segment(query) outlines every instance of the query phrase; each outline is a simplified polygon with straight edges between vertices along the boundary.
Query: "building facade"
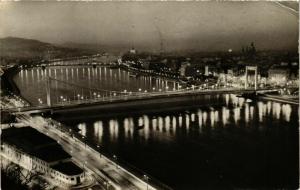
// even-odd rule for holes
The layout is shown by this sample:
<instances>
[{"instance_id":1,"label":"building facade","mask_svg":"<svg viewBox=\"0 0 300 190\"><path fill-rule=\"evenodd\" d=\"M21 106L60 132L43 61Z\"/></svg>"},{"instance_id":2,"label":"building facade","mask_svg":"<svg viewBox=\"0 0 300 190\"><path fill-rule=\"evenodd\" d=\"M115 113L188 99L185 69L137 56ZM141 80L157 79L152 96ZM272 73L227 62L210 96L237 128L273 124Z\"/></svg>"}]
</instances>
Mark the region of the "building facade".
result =
<instances>
[{"instance_id":1,"label":"building facade","mask_svg":"<svg viewBox=\"0 0 300 190\"><path fill-rule=\"evenodd\" d=\"M70 155L64 151L60 145L52 142L52 139L38 132L35 129L25 130L21 128L29 128L25 127L18 128L11 127L2 131L2 134L4 134L1 144L1 155L10 161L19 165L23 168L27 170L42 174L44 176L51 179L64 186L71 186L80 184L84 181L86 177L85 173L82 169L72 162ZM40 139L46 139L44 144L38 144L34 145L34 138L38 135ZM24 133L24 138L18 135ZM33 138L29 142L27 141L29 137ZM26 147L31 144L30 148ZM11 134L12 128L14 130ZM10 133L8 136L6 132Z\"/></svg>"}]
</instances>

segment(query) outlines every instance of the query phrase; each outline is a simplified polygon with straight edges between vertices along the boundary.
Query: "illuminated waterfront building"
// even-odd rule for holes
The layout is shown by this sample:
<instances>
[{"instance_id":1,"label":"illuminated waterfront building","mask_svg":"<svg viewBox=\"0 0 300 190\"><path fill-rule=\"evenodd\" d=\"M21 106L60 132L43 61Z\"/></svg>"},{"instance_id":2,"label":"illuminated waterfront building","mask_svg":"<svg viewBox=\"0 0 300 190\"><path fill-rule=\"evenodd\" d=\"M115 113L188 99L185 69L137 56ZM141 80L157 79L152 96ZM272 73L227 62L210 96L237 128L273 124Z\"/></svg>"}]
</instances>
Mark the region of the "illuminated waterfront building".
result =
<instances>
[{"instance_id":1,"label":"illuminated waterfront building","mask_svg":"<svg viewBox=\"0 0 300 190\"><path fill-rule=\"evenodd\" d=\"M56 141L49 137L30 127L24 127L18 128L12 127L3 130L2 134L1 155L10 161L15 163L19 165L23 168L32 172L40 173L47 178L50 178L60 184L64 186L70 186L82 183L85 179L85 175L84 171L71 161L71 157L68 153L63 150L61 146Z\"/></svg>"},{"instance_id":2,"label":"illuminated waterfront building","mask_svg":"<svg viewBox=\"0 0 300 190\"><path fill-rule=\"evenodd\" d=\"M279 85L281 84L285 84L286 83L288 78L288 74L289 74L287 69L279 68L271 68L268 72L268 76L269 80L271 83L275 83Z\"/></svg>"}]
</instances>

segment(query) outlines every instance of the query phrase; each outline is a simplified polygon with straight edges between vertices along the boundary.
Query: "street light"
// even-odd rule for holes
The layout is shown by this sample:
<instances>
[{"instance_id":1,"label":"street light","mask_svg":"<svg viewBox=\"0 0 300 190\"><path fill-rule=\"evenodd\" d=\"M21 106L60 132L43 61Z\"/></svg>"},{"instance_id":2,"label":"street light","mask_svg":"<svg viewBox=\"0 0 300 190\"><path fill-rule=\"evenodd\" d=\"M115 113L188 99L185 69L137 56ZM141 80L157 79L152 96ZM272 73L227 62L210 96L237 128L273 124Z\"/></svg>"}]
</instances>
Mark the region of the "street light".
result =
<instances>
[{"instance_id":1,"label":"street light","mask_svg":"<svg viewBox=\"0 0 300 190\"><path fill-rule=\"evenodd\" d=\"M113 158L115 161L116 168L118 168L117 165L117 156L115 155L113 155Z\"/></svg>"},{"instance_id":2,"label":"street light","mask_svg":"<svg viewBox=\"0 0 300 190\"><path fill-rule=\"evenodd\" d=\"M87 165L87 161L84 161L83 165L83 169L84 171L83 171L85 175L85 167Z\"/></svg>"},{"instance_id":3,"label":"street light","mask_svg":"<svg viewBox=\"0 0 300 190\"><path fill-rule=\"evenodd\" d=\"M98 150L100 158L101 158L100 147L98 144L97 147L99 150Z\"/></svg>"},{"instance_id":4,"label":"street light","mask_svg":"<svg viewBox=\"0 0 300 190\"><path fill-rule=\"evenodd\" d=\"M106 190L108 190L109 187L111 182L109 181L106 182L105 180L103 184L105 185Z\"/></svg>"},{"instance_id":5,"label":"street light","mask_svg":"<svg viewBox=\"0 0 300 190\"><path fill-rule=\"evenodd\" d=\"M144 178L146 182L146 189L148 190L148 183L149 177L147 175L143 175Z\"/></svg>"},{"instance_id":6,"label":"street light","mask_svg":"<svg viewBox=\"0 0 300 190\"><path fill-rule=\"evenodd\" d=\"M83 135L82 138L84 142L85 147L86 149L86 144L85 137Z\"/></svg>"}]
</instances>

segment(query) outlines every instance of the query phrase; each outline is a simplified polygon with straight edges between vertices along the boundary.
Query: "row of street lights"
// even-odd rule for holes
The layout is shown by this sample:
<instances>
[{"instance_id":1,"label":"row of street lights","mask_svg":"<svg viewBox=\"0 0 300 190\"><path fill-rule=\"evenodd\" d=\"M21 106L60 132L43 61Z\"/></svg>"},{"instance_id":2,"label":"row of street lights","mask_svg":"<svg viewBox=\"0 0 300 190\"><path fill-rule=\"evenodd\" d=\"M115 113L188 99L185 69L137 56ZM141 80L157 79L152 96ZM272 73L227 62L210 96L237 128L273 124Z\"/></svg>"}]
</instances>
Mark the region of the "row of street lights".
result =
<instances>
[{"instance_id":1,"label":"row of street lights","mask_svg":"<svg viewBox=\"0 0 300 190\"><path fill-rule=\"evenodd\" d=\"M146 189L148 190L149 182L149 177L147 175L143 175L143 178L146 182ZM118 169L118 162L117 164L118 157L115 155L113 155L113 159L115 164L116 169ZM104 184L106 188L107 189L108 189L110 185L110 181L104 181L103 185ZM98 143L97 146L100 158L102 157L100 151L100 146ZM84 140L85 147L86 149L86 145L85 136L82 136L83 142ZM85 164L86 166L86 162L85 160ZM71 131L71 130L72 129L68 130ZM84 167L84 164L83 165Z\"/></svg>"},{"instance_id":2,"label":"row of street lights","mask_svg":"<svg viewBox=\"0 0 300 190\"><path fill-rule=\"evenodd\" d=\"M69 98L65 97L61 95L60 97L59 95L59 102L57 98L57 102L64 103L73 101ZM87 99L89 98L82 96L84 95L78 94L77 95L77 101L89 100ZM94 92L93 93L93 97L94 99L105 98L105 96L101 96L101 94ZM121 94L126 95L131 95L134 93L131 91L127 92L129 91L126 88L124 91L120 92L120 96ZM112 97L112 96L116 97L118 95L117 92L110 93L110 96L106 96L108 97ZM144 90L144 92L140 87L138 90L139 93L148 93L148 90ZM44 103L42 99L40 98L38 98L38 102L39 104L43 104ZM169 90L169 86L167 86L164 88L168 91ZM154 86L152 89L153 92L157 90L156 89ZM178 88L178 90L181 89L182 86L179 85ZM159 88L158 91L161 92L162 92L162 88ZM173 88L173 91L176 91L176 88ZM188 90L189 90L189 88L185 88ZM75 97L74 95L74 101L75 99L76 95ZM192 87L193 89L195 88L193 87Z\"/></svg>"},{"instance_id":3,"label":"row of street lights","mask_svg":"<svg viewBox=\"0 0 300 190\"><path fill-rule=\"evenodd\" d=\"M111 181L108 180L103 182L104 185L106 190L108 190L109 189L111 185ZM86 138L83 134L81 137L81 138L84 144L84 147L87 148L87 145ZM118 159L116 155L113 155L113 159L116 167L117 170L118 168L117 159ZM82 164L83 170L85 173L85 169L87 166L87 162L86 159ZM74 137L72 129L68 129L68 131L72 138ZM57 128L60 129L61 133L62 132L64 131L60 128L62 127L60 123L57 123ZM102 157L101 153L100 152L100 146L98 143L97 146L100 158ZM60 143L60 140L58 140L57 143ZM73 149L72 148L71 153L73 153ZM48 131L47 134L48 136Z\"/></svg>"},{"instance_id":4,"label":"row of street lights","mask_svg":"<svg viewBox=\"0 0 300 190\"><path fill-rule=\"evenodd\" d=\"M143 178L146 182L146 189L148 190L149 182L149 177L147 175L143 175ZM117 164L118 157L115 155L113 155L113 159L115 164L116 169L118 169L118 162ZM106 189L108 190L111 184L111 182L109 181L104 181L103 184L104 184ZM81 137L83 142L84 142L84 145L86 149L87 147L86 138L83 134ZM99 153L100 159L102 156L100 150L100 146L101 145L97 144L97 148ZM69 129L68 131L72 138L73 138L73 133L72 129ZM84 171L87 164L87 161L84 161L83 164L83 169ZM59 139L57 142L60 143ZM73 151L74 150L71 150L71 154ZM61 127L60 125L59 128ZM59 122L58 124L60 124Z\"/></svg>"},{"instance_id":5,"label":"row of street lights","mask_svg":"<svg viewBox=\"0 0 300 190\"><path fill-rule=\"evenodd\" d=\"M134 94L134 92L130 91L129 91L126 89L121 92L110 92L109 96L101 96L101 94L94 92L93 93L91 96L95 99L105 98L111 97L115 97L118 95L122 96L120 95L126 96ZM181 85L178 85L177 91L178 90L194 90L198 89L199 90L205 89L205 86L209 87L208 86L204 84L204 88L203 85L199 86L192 85L191 87L187 87L184 89L183 89ZM63 96L59 96L59 102L57 97L57 102L63 104L67 102L71 103L72 99ZM88 98L81 94L77 94L77 101L80 101L89 100ZM142 88L138 88L138 93L142 94L147 93L151 93L150 91L146 90L142 90ZM43 104L43 102L41 98L38 99L39 104ZM157 89L154 86L152 89L152 92L156 92ZM166 86L165 89L166 91L164 92L168 92L169 88L169 86ZM160 88L159 87L158 92L162 92L162 88ZM174 86L173 91L176 91L176 89ZM75 101L76 97L74 94L74 99ZM212 89L214 89L214 86L212 86Z\"/></svg>"},{"instance_id":6,"label":"row of street lights","mask_svg":"<svg viewBox=\"0 0 300 190\"><path fill-rule=\"evenodd\" d=\"M107 190L108 190L111 184L112 183L108 180L109 181L104 181L103 183L106 189ZM100 146L98 143L97 146L100 158L102 157L100 151ZM115 161L116 168L118 168L116 160L117 160L117 156L115 155L113 155L113 157ZM82 138L84 142L85 148L87 147L86 141L85 140L85 136L82 136ZM85 161L83 165L83 170L84 168L84 166L88 163Z\"/></svg>"},{"instance_id":7,"label":"row of street lights","mask_svg":"<svg viewBox=\"0 0 300 190\"><path fill-rule=\"evenodd\" d=\"M39 104L43 104L43 102L41 98L38 98L38 100Z\"/></svg>"}]
</instances>

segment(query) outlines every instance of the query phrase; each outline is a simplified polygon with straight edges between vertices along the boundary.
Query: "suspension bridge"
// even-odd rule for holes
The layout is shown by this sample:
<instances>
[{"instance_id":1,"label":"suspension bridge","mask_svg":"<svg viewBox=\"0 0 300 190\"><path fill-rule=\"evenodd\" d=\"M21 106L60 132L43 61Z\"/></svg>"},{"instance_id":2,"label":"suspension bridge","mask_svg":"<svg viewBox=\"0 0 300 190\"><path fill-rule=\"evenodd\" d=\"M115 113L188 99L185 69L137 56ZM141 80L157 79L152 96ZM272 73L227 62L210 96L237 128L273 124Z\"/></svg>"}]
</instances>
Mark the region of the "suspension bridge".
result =
<instances>
[{"instance_id":1,"label":"suspension bridge","mask_svg":"<svg viewBox=\"0 0 300 190\"><path fill-rule=\"evenodd\" d=\"M123 91L103 89L84 86L55 78L49 77L45 77L46 98L42 99L38 98L38 105L31 105L23 107L4 109L2 110L14 113L22 113L26 112L31 113L36 113L50 111L83 107L94 105L100 106L103 105L118 103L134 102L140 100L149 100L164 99L177 98L189 96L196 96L206 94L219 94L230 93L234 94L249 93L263 93L273 91L277 91L280 89L274 89L270 90L264 89L247 88L243 89L239 88L225 88L203 89L199 86L194 86L185 88L171 89L158 89L146 90L138 89L138 91L131 91L123 90ZM61 86L58 89L57 86ZM46 99L46 101L42 100Z\"/></svg>"}]
</instances>

